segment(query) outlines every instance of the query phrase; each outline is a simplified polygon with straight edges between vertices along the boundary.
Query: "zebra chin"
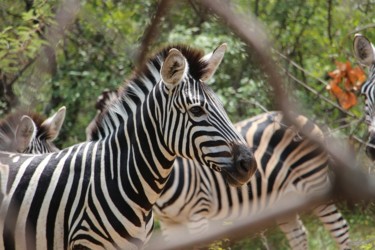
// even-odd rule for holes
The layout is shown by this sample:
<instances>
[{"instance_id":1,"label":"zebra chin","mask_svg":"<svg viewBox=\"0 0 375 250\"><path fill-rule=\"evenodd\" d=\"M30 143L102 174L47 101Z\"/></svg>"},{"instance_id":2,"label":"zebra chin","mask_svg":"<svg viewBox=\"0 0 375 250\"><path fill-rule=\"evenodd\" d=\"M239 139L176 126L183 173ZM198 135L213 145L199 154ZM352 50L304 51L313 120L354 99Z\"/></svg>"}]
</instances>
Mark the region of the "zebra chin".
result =
<instances>
[{"instance_id":1,"label":"zebra chin","mask_svg":"<svg viewBox=\"0 0 375 250\"><path fill-rule=\"evenodd\" d=\"M256 167L252 167L251 170L244 175L237 173L239 172L228 171L228 169L226 168L222 168L223 171L221 172L226 182L231 186L235 187L239 187L247 183L250 179L255 173L256 171Z\"/></svg>"},{"instance_id":2,"label":"zebra chin","mask_svg":"<svg viewBox=\"0 0 375 250\"><path fill-rule=\"evenodd\" d=\"M223 176L229 185L237 187L241 186L248 182L255 173L257 169L257 164L253 154L251 150L247 146L240 144L233 144L233 165L231 166L221 168Z\"/></svg>"}]
</instances>

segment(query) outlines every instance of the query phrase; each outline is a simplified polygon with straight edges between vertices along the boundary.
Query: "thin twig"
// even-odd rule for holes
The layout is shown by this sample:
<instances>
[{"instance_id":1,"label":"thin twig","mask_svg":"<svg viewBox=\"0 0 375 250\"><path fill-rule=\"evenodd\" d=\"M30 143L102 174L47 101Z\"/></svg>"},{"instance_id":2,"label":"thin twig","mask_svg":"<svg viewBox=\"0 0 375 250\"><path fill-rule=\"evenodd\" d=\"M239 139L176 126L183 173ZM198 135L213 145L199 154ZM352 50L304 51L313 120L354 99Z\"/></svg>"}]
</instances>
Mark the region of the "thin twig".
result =
<instances>
[{"instance_id":1,"label":"thin twig","mask_svg":"<svg viewBox=\"0 0 375 250\"><path fill-rule=\"evenodd\" d=\"M358 27L352 31L348 33L348 36L352 36L353 34L358 33L361 31L372 28L375 28L375 24L371 23L373 24L370 24Z\"/></svg>"},{"instance_id":2,"label":"thin twig","mask_svg":"<svg viewBox=\"0 0 375 250\"><path fill-rule=\"evenodd\" d=\"M12 86L23 74L36 60L38 57L37 55L36 57L31 59L26 63L21 70L17 72L15 76L11 81L7 83L8 86Z\"/></svg>"},{"instance_id":3,"label":"thin twig","mask_svg":"<svg viewBox=\"0 0 375 250\"><path fill-rule=\"evenodd\" d=\"M257 101L253 99L249 100L239 100L240 103L245 103L250 104L256 106L264 112L269 112L269 110L267 108Z\"/></svg>"},{"instance_id":4,"label":"thin twig","mask_svg":"<svg viewBox=\"0 0 375 250\"><path fill-rule=\"evenodd\" d=\"M280 52L274 49L272 51L278 55L282 58L289 62L293 66L304 73L305 74L311 77L321 83L325 86L327 85L327 82L318 77L315 76L311 73L289 58Z\"/></svg>"},{"instance_id":5,"label":"thin twig","mask_svg":"<svg viewBox=\"0 0 375 250\"><path fill-rule=\"evenodd\" d=\"M321 95L321 94L311 87L307 85L307 84L300 80L290 73L283 68L281 69L284 70L286 75L292 79L297 83L312 93L317 96L322 100L323 100L341 111L343 113L351 117L358 119L358 117L349 111L348 111L344 109L336 103Z\"/></svg>"}]
</instances>

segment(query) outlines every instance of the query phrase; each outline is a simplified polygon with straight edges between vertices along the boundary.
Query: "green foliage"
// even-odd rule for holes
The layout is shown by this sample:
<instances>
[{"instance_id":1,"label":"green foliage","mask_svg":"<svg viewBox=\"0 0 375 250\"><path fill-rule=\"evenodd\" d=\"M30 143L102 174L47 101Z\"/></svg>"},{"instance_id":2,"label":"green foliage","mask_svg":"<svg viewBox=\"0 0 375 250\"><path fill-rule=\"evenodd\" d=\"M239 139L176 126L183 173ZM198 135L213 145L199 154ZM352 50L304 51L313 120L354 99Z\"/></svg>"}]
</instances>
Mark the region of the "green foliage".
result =
<instances>
[{"instance_id":1,"label":"green foliage","mask_svg":"<svg viewBox=\"0 0 375 250\"><path fill-rule=\"evenodd\" d=\"M0 67L3 74L15 73L19 70L20 64L24 64L29 60L36 57L42 46L48 43L40 36L40 35L44 27L50 25L52 21L51 5L40 1L35 1L35 8L29 10L21 13L19 22L15 25L12 25L1 27L0 38Z\"/></svg>"},{"instance_id":2,"label":"green foliage","mask_svg":"<svg viewBox=\"0 0 375 250\"><path fill-rule=\"evenodd\" d=\"M66 34L55 49L56 70L52 72L42 72L33 64L19 77L13 89L20 98L23 106L35 106L38 110L49 113L63 105L67 105L67 122L61 135L61 145L66 146L86 139L82 131L95 114L94 105L97 97L104 88L117 88L132 71L135 55L145 28L149 24L157 6L157 1L110 1L88 0L83 2L77 19L65 32ZM258 2L257 15L266 25L269 35L274 40L274 48L300 65L314 76L322 78L326 73L334 68L333 61L351 58L351 37L347 35L358 26L371 22L371 15L363 15L372 11L371 7L364 7L353 2L345 5L339 5L333 2L331 13L331 20L327 20L327 2L305 1L266 1ZM199 6L197 2L177 2L161 23L160 34L153 45L154 49L166 43L187 43L209 52L225 41L228 45L228 50L223 62L213 80L209 83L220 96L224 103L232 120L237 121L259 113L265 109L277 109L272 102L272 93L255 58L249 57L248 50L241 41L206 9ZM11 22L4 22L0 35L0 63L1 73L13 76L18 74L26 64L37 57L43 46L48 46L45 37L47 31L54 23L54 15L59 7L55 2L45 1L34 1L32 8L22 10L26 6L6 0L3 4L9 11L0 18L4 20L10 16ZM302 88L293 81L289 81L288 85L297 103L304 107L303 112L313 118L332 127L338 127L337 121L343 118L339 111ZM332 99L321 84L276 55L280 67L288 70L294 75L325 96ZM232 5L242 13L251 12L257 1L252 1L233 1ZM355 114L361 115L362 107L352 109ZM347 133L354 128L350 128L341 132ZM349 25L341 25L346 20Z\"/></svg>"},{"instance_id":3,"label":"green foliage","mask_svg":"<svg viewBox=\"0 0 375 250\"><path fill-rule=\"evenodd\" d=\"M143 28L147 22L148 11L152 7L151 3L138 4L134 1L125 4L117 1L87 1L82 7L79 18L67 34L67 38L63 42L63 49L58 52L58 68L56 74L52 77L47 85L52 89L51 98L67 106L67 122L64 126L61 137L64 147L87 139L83 132L95 114L95 103L97 98L105 88L114 89L119 87L131 72L136 49L142 33L137 32Z\"/></svg>"}]
</instances>

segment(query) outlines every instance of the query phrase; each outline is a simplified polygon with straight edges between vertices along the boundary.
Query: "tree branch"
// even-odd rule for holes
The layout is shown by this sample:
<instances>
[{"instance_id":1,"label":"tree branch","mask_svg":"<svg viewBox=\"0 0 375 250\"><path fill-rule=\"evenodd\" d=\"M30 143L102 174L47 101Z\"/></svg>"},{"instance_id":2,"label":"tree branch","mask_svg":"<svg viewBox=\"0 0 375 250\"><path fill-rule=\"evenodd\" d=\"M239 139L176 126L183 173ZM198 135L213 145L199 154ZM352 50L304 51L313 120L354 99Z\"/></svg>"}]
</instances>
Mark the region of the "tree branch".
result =
<instances>
[{"instance_id":1,"label":"tree branch","mask_svg":"<svg viewBox=\"0 0 375 250\"><path fill-rule=\"evenodd\" d=\"M161 0L159 4L155 15L151 21L150 25L147 28L143 37L142 40L141 44L138 50L138 55L136 61L136 67L139 71L143 66L149 51L149 45L154 41L155 37L157 37L159 30L159 25L162 21L162 19L166 14L171 7L171 0Z\"/></svg>"},{"instance_id":2,"label":"tree branch","mask_svg":"<svg viewBox=\"0 0 375 250\"><path fill-rule=\"evenodd\" d=\"M332 32L332 27L331 29L332 25L332 0L326 0L328 1L327 16L327 31L330 43L332 46L332 39L333 41Z\"/></svg>"}]
</instances>

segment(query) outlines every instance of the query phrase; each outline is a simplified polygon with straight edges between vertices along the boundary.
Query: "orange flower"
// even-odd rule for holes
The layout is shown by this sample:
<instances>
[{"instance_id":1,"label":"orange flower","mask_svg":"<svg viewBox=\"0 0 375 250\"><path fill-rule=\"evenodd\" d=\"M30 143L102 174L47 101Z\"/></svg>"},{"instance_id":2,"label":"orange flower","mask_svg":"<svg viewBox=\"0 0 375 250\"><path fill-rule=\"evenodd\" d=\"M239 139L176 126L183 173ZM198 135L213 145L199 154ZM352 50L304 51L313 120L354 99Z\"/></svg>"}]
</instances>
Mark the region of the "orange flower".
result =
<instances>
[{"instance_id":1,"label":"orange flower","mask_svg":"<svg viewBox=\"0 0 375 250\"><path fill-rule=\"evenodd\" d=\"M328 73L328 75L331 79L328 84L327 88L330 92L337 100L341 107L347 110L354 106L357 102L357 98L355 92L358 91L366 79L366 76L362 69L358 67L352 68L350 62L344 62L346 63L340 62L336 62L336 69Z\"/></svg>"}]
</instances>

